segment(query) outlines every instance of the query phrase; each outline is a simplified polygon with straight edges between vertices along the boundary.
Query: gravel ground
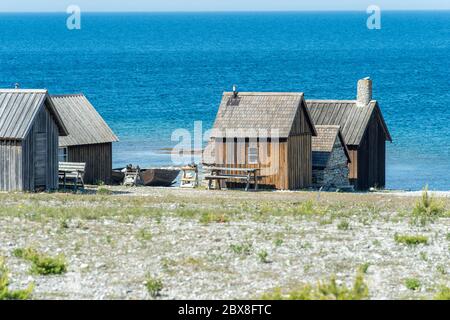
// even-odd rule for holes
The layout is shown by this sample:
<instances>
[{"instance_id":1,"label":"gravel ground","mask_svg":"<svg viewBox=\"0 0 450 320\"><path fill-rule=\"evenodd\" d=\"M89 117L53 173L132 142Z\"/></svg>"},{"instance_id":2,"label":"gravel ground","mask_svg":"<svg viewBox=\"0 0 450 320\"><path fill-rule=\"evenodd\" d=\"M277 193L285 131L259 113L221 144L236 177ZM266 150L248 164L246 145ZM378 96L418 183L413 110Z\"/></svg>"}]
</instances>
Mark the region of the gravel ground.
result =
<instances>
[{"instance_id":1,"label":"gravel ground","mask_svg":"<svg viewBox=\"0 0 450 320\"><path fill-rule=\"evenodd\" d=\"M188 218L172 214L153 216L131 216L125 211L122 216L84 218L75 216L64 219L64 225L59 217L50 216L46 219L36 219L29 216L0 212L0 255L4 256L9 270L12 288L23 288L33 281L35 285L33 299L151 299L144 285L148 275L160 278L164 286L159 299L234 299L257 298L277 287L288 288L304 283L315 283L335 275L339 281L351 284L360 265L370 264L364 279L368 285L371 299L431 299L440 285L450 286L450 218L442 218L422 226L415 225L400 213L414 204L415 198L389 194L335 194L304 192L237 192L170 189L160 188L129 188L113 187L110 197L112 206L119 202L129 205L127 196L152 198L151 206L160 206L170 211L183 206L207 208L214 212L218 206L264 202L276 205L283 203L301 203L309 199L322 204L337 203L355 208L361 203L378 203L382 209L375 212L357 212L341 216L332 213L321 216L274 215L262 220L250 211L236 219L221 223L216 222L204 223L196 217ZM68 273L56 276L41 276L29 273L29 263L12 255L13 249L31 247L51 255L64 254L68 263ZM86 206L95 212L97 204L84 196L80 200L60 201L57 195L39 195L34 201L15 194L13 199L4 194L0 200L3 206L24 206L33 203L43 207L55 207ZM429 237L428 245L408 246L394 242L394 234L419 234ZM416 292L406 288L404 284L406 278L418 278L422 284ZM247 254L236 253L231 247L241 246L248 249ZM269 255L265 263L258 257L262 251Z\"/></svg>"}]
</instances>

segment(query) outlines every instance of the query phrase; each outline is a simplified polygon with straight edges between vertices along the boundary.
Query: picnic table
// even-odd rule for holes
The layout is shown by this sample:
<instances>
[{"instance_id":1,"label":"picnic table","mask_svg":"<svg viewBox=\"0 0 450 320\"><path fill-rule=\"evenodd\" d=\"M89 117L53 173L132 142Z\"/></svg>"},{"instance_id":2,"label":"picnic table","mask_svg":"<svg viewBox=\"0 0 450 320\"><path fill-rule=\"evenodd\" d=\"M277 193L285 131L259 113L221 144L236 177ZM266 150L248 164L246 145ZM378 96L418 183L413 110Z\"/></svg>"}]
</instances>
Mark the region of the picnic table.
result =
<instances>
[{"instance_id":1,"label":"picnic table","mask_svg":"<svg viewBox=\"0 0 450 320\"><path fill-rule=\"evenodd\" d=\"M66 190L67 182L71 181L75 190L80 186L84 190L84 178L86 163L61 162L59 162L59 166L58 170L59 174L59 179L63 186L63 189Z\"/></svg>"},{"instance_id":2,"label":"picnic table","mask_svg":"<svg viewBox=\"0 0 450 320\"><path fill-rule=\"evenodd\" d=\"M240 180L247 184L246 185L245 190L248 191L252 182L254 183L254 190L258 190L258 181L260 177L258 175L259 169L255 168L244 168L222 167L211 167L207 169L210 171L210 174L206 175L205 178L208 182L208 189L211 189L213 180L217 182L218 189L221 189L221 181Z\"/></svg>"}]
</instances>

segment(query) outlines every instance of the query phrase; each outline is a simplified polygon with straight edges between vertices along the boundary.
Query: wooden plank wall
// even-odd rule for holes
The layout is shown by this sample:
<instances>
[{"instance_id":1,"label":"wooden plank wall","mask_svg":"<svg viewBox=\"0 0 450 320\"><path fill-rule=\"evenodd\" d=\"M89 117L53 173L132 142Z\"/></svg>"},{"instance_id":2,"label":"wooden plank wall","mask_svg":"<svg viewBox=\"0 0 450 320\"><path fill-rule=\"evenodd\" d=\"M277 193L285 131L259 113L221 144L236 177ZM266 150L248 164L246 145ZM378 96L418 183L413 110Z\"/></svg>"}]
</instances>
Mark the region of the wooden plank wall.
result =
<instances>
[{"instance_id":1,"label":"wooden plank wall","mask_svg":"<svg viewBox=\"0 0 450 320\"><path fill-rule=\"evenodd\" d=\"M301 135L288 137L288 164L287 168L288 176L288 189L292 190L310 187L312 184L312 139L310 134L305 134Z\"/></svg>"},{"instance_id":2,"label":"wooden plank wall","mask_svg":"<svg viewBox=\"0 0 450 320\"><path fill-rule=\"evenodd\" d=\"M382 127L377 118L379 116L374 112L370 120L366 131L357 152L357 167L356 188L359 190L366 190L372 187L383 188L385 187L386 154L385 135Z\"/></svg>"},{"instance_id":3,"label":"wooden plank wall","mask_svg":"<svg viewBox=\"0 0 450 320\"><path fill-rule=\"evenodd\" d=\"M257 141L259 152L259 164L248 164L248 150L250 143L248 139L244 140L236 140L228 142L217 138L215 147L216 163L219 166L242 168L256 168L260 169L259 174L263 177L259 184L276 187L278 189L288 189L287 166L287 140L276 143L269 141ZM237 172L231 172L234 174L240 174Z\"/></svg>"},{"instance_id":4,"label":"wooden plank wall","mask_svg":"<svg viewBox=\"0 0 450 320\"><path fill-rule=\"evenodd\" d=\"M20 141L4 140L0 140L0 191L18 191L22 190L22 164L21 157L22 149Z\"/></svg>"},{"instance_id":5,"label":"wooden plank wall","mask_svg":"<svg viewBox=\"0 0 450 320\"><path fill-rule=\"evenodd\" d=\"M358 161L358 151L356 146L348 146L350 159L351 161L348 166L349 166L349 179L354 180L356 180L358 177L358 165L357 167Z\"/></svg>"},{"instance_id":6,"label":"wooden plank wall","mask_svg":"<svg viewBox=\"0 0 450 320\"><path fill-rule=\"evenodd\" d=\"M23 148L22 169L24 179L22 189L26 191L34 191L37 187L41 187L47 190L54 190L58 189L58 155L59 131L56 123L53 117L47 109L48 108L43 108L38 114L31 130L27 137L22 143ZM40 151L36 150L38 136L42 136L42 134L46 134L46 144L45 146L47 155L45 164L37 163L37 159L36 154ZM36 166L41 166L45 172L45 179L42 181L36 181Z\"/></svg>"},{"instance_id":7,"label":"wooden plank wall","mask_svg":"<svg viewBox=\"0 0 450 320\"><path fill-rule=\"evenodd\" d=\"M57 157L59 132L56 124L53 118L46 108L42 108L36 117L35 121L26 138L22 141L0 141L0 190L5 191L35 191L35 174L36 166L41 166L44 171L43 175L44 179L40 183L44 189L49 190L57 189L58 185L58 162ZM47 142L44 146L46 155L44 163L36 163L36 140L39 133L42 139L44 134Z\"/></svg>"},{"instance_id":8,"label":"wooden plank wall","mask_svg":"<svg viewBox=\"0 0 450 320\"><path fill-rule=\"evenodd\" d=\"M68 162L86 162L86 170L84 179L86 184L96 184L101 181L107 184L111 184L112 166L112 143L106 143L102 144L98 144L75 146L68 147Z\"/></svg>"},{"instance_id":9,"label":"wooden plank wall","mask_svg":"<svg viewBox=\"0 0 450 320\"><path fill-rule=\"evenodd\" d=\"M312 134L312 132L308 122L307 119L305 112L306 108L307 108L303 101L302 106L298 108L297 114L296 115L291 129L290 136L302 135L303 134L307 133Z\"/></svg>"}]
</instances>

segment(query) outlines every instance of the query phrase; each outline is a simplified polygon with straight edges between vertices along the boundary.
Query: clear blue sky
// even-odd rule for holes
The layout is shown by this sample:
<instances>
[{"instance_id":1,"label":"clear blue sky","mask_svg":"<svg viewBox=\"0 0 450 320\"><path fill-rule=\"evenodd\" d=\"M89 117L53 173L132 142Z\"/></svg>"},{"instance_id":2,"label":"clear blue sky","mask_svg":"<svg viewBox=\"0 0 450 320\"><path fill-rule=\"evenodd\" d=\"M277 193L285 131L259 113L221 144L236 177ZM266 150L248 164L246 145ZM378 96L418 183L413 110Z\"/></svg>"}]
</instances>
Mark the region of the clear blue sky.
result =
<instances>
[{"instance_id":1,"label":"clear blue sky","mask_svg":"<svg viewBox=\"0 0 450 320\"><path fill-rule=\"evenodd\" d=\"M83 11L102 11L106 12L113 11L241 11L312 10L364 10L371 4L379 5L382 9L389 10L397 10L450 9L450 0L312 0L201 0L68 0L0 0L0 12L22 11L61 12L65 12L68 5L73 4L80 6Z\"/></svg>"}]
</instances>

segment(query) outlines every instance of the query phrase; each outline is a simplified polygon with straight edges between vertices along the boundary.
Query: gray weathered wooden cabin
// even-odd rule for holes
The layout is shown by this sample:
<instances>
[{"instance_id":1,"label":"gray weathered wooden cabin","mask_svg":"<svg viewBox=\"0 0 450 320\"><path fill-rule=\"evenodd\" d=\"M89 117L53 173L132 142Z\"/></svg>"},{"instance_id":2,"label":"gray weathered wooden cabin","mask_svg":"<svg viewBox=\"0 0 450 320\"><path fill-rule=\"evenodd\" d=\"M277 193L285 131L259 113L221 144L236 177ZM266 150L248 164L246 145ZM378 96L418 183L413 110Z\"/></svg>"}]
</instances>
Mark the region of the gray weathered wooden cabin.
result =
<instances>
[{"instance_id":1,"label":"gray weathered wooden cabin","mask_svg":"<svg viewBox=\"0 0 450 320\"><path fill-rule=\"evenodd\" d=\"M94 184L102 182L110 185L112 178L112 143L118 141L117 137L97 111L83 94L70 94L68 95L52 95L51 99L62 119L68 131L68 135L60 138L59 144L60 152L59 160L63 162L81 162L86 163L84 179L85 183L90 184Z\"/></svg>"},{"instance_id":2,"label":"gray weathered wooden cabin","mask_svg":"<svg viewBox=\"0 0 450 320\"><path fill-rule=\"evenodd\" d=\"M0 90L0 191L23 191L54 190L58 188L58 148L59 136L67 136L67 131L46 90L34 90L15 89L11 90Z\"/></svg>"},{"instance_id":3,"label":"gray weathered wooden cabin","mask_svg":"<svg viewBox=\"0 0 450 320\"><path fill-rule=\"evenodd\" d=\"M211 164L233 168L258 168L261 176L260 185L272 187L279 189L298 189L310 187L312 183L312 162L311 137L316 135L315 127L311 119L302 93L225 92L223 95L211 135L211 144L207 151L214 154L212 161L210 155L205 155L205 159Z\"/></svg>"},{"instance_id":4,"label":"gray weathered wooden cabin","mask_svg":"<svg viewBox=\"0 0 450 320\"><path fill-rule=\"evenodd\" d=\"M377 101L372 99L372 81L368 78L358 80L357 96L357 100L307 100L307 105L315 125L337 125L339 126L348 147L351 161L349 165L349 175L350 181L355 188L359 190L366 190L372 187L381 188L385 188L386 178L386 141L392 141L390 134Z\"/></svg>"},{"instance_id":5,"label":"gray weathered wooden cabin","mask_svg":"<svg viewBox=\"0 0 450 320\"><path fill-rule=\"evenodd\" d=\"M347 147L339 126L335 126L331 125L325 126L316 125L317 136L312 138L313 179L313 183L314 187L327 189L349 187L349 164L351 161Z\"/></svg>"}]
</instances>

